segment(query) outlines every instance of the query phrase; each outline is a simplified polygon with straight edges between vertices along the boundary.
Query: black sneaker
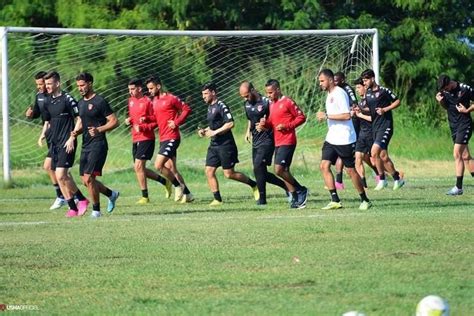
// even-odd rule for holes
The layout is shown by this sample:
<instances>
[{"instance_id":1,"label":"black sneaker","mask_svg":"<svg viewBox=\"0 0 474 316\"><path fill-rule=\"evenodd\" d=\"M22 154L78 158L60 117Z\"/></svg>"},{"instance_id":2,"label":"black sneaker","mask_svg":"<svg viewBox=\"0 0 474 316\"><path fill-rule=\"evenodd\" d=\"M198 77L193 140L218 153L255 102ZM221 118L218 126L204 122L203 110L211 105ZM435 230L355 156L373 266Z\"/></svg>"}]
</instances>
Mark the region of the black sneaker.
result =
<instances>
[{"instance_id":1,"label":"black sneaker","mask_svg":"<svg viewBox=\"0 0 474 316\"><path fill-rule=\"evenodd\" d=\"M309 192L309 191L306 187L302 187L302 190L298 191L297 190L298 200L298 204L302 205L302 204L306 205L307 200Z\"/></svg>"}]
</instances>

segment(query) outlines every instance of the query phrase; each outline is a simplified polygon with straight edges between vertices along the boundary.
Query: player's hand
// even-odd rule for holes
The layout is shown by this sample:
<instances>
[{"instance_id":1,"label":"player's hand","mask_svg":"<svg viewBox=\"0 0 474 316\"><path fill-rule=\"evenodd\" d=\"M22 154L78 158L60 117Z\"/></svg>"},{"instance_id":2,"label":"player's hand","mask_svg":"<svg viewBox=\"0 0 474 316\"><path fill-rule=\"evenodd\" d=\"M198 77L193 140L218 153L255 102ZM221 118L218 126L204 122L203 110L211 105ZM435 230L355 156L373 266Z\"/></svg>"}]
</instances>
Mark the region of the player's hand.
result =
<instances>
[{"instance_id":1,"label":"player's hand","mask_svg":"<svg viewBox=\"0 0 474 316\"><path fill-rule=\"evenodd\" d=\"M126 126L129 126L131 123L131 118L129 117L127 118L126 118L124 122Z\"/></svg>"},{"instance_id":2,"label":"player's hand","mask_svg":"<svg viewBox=\"0 0 474 316\"><path fill-rule=\"evenodd\" d=\"M135 131L135 132L139 133L141 129L140 130L140 125L136 124L135 125L134 123L133 128Z\"/></svg>"},{"instance_id":3,"label":"player's hand","mask_svg":"<svg viewBox=\"0 0 474 316\"><path fill-rule=\"evenodd\" d=\"M251 141L251 135L248 131L245 135L245 141L248 143L252 142Z\"/></svg>"},{"instance_id":4,"label":"player's hand","mask_svg":"<svg viewBox=\"0 0 474 316\"><path fill-rule=\"evenodd\" d=\"M40 136L37 142L37 143L39 147L43 147L43 141L45 138L44 134L40 135Z\"/></svg>"},{"instance_id":5,"label":"player's hand","mask_svg":"<svg viewBox=\"0 0 474 316\"><path fill-rule=\"evenodd\" d=\"M174 129L177 127L174 121L173 120L169 120L167 123L169 128Z\"/></svg>"},{"instance_id":6,"label":"player's hand","mask_svg":"<svg viewBox=\"0 0 474 316\"><path fill-rule=\"evenodd\" d=\"M32 106L29 106L26 111L25 114L26 117L28 118L32 118L33 116L33 111Z\"/></svg>"},{"instance_id":7,"label":"player's hand","mask_svg":"<svg viewBox=\"0 0 474 316\"><path fill-rule=\"evenodd\" d=\"M197 132L199 137L201 137L201 138L205 136L205 129L198 127L198 128Z\"/></svg>"},{"instance_id":8,"label":"player's hand","mask_svg":"<svg viewBox=\"0 0 474 316\"><path fill-rule=\"evenodd\" d=\"M377 114L379 115L383 115L385 112L384 108L377 108L375 109Z\"/></svg>"},{"instance_id":9,"label":"player's hand","mask_svg":"<svg viewBox=\"0 0 474 316\"><path fill-rule=\"evenodd\" d=\"M468 113L468 111L465 106L460 103L457 105L456 106L456 110L457 108L458 112L463 113Z\"/></svg>"},{"instance_id":10,"label":"player's hand","mask_svg":"<svg viewBox=\"0 0 474 316\"><path fill-rule=\"evenodd\" d=\"M88 132L91 137L94 137L100 134L100 133L96 127L92 126L90 127L88 127Z\"/></svg>"},{"instance_id":11,"label":"player's hand","mask_svg":"<svg viewBox=\"0 0 474 316\"><path fill-rule=\"evenodd\" d=\"M281 131L282 131L286 130L286 126L283 124L279 124L276 126L276 130Z\"/></svg>"},{"instance_id":12,"label":"player's hand","mask_svg":"<svg viewBox=\"0 0 474 316\"><path fill-rule=\"evenodd\" d=\"M438 102L441 102L444 98L444 97L441 92L438 92L435 97Z\"/></svg>"},{"instance_id":13,"label":"player's hand","mask_svg":"<svg viewBox=\"0 0 474 316\"><path fill-rule=\"evenodd\" d=\"M66 152L68 153L72 153L74 150L74 140L76 140L72 137L70 137L66 142L64 146L66 148Z\"/></svg>"},{"instance_id":14,"label":"player's hand","mask_svg":"<svg viewBox=\"0 0 474 316\"><path fill-rule=\"evenodd\" d=\"M208 126L204 131L204 135L208 138L210 138L216 135L217 134L215 130L211 130Z\"/></svg>"},{"instance_id":15,"label":"player's hand","mask_svg":"<svg viewBox=\"0 0 474 316\"><path fill-rule=\"evenodd\" d=\"M322 122L326 120L327 120L327 116L325 112L319 111L318 111L316 115L318 122Z\"/></svg>"},{"instance_id":16,"label":"player's hand","mask_svg":"<svg viewBox=\"0 0 474 316\"><path fill-rule=\"evenodd\" d=\"M140 125L141 124L146 122L146 117L140 117L139 120Z\"/></svg>"}]
</instances>

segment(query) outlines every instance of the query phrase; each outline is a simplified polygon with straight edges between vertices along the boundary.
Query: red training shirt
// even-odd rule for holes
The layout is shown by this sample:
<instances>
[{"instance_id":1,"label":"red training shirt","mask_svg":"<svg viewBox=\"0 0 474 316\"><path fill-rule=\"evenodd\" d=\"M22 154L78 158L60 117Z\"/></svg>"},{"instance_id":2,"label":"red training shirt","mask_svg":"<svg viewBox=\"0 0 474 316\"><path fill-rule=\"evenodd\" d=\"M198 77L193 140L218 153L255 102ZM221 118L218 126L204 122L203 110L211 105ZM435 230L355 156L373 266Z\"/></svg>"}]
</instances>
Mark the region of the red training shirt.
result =
<instances>
[{"instance_id":1,"label":"red training shirt","mask_svg":"<svg viewBox=\"0 0 474 316\"><path fill-rule=\"evenodd\" d=\"M276 147L284 145L296 145L297 143L296 134L295 129L306 121L306 117L293 100L283 95L278 101L270 103L270 113L265 125L265 126L273 129L275 142ZM284 124L285 129L280 131L275 128L280 124Z\"/></svg>"},{"instance_id":2,"label":"red training shirt","mask_svg":"<svg viewBox=\"0 0 474 316\"><path fill-rule=\"evenodd\" d=\"M128 101L128 106L130 122L131 126L132 140L135 143L140 141L151 140L155 140L154 128L158 125L156 124L153 112L153 106L151 101L147 96L143 96L139 98L134 97L130 97ZM140 127L138 133L135 128L136 124Z\"/></svg>"},{"instance_id":3,"label":"red training shirt","mask_svg":"<svg viewBox=\"0 0 474 316\"><path fill-rule=\"evenodd\" d=\"M183 124L188 116L191 112L191 108L177 97L169 93L168 93L153 97L153 111L155 116L155 120L158 126L159 138L160 142L166 141L172 139L180 139L179 126ZM177 128L171 129L168 125L168 121L173 121Z\"/></svg>"}]
</instances>

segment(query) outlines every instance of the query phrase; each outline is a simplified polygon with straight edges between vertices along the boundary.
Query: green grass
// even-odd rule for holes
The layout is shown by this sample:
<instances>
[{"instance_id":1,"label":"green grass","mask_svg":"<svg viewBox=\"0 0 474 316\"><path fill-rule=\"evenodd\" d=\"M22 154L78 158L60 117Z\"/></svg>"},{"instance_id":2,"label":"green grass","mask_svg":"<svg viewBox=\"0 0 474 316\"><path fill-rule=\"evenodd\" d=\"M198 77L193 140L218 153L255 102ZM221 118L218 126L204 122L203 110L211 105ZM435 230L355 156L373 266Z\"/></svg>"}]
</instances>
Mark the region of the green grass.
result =
<instances>
[{"instance_id":1,"label":"green grass","mask_svg":"<svg viewBox=\"0 0 474 316\"><path fill-rule=\"evenodd\" d=\"M95 221L87 217L72 219L64 218L64 211L48 211L53 192L41 175L34 173L27 178L18 176L16 188L0 191L0 271L2 278L0 289L0 304L36 304L40 310L34 314L56 315L73 314L103 315L212 314L239 315L339 315L348 310L362 310L368 315L413 315L418 301L427 294L435 294L445 297L450 303L453 315L471 315L474 308L473 255L473 178L466 178L465 196L448 197L443 194L453 183L449 178L411 179L401 191L368 192L374 203L374 208L364 212L358 210L357 195L351 187L340 194L346 208L335 211L320 211L329 199L318 174L311 173L301 177L313 193L305 210L289 210L281 191L269 187L269 206L263 209L255 207L249 187L221 178L221 189L225 203L223 207L211 208L207 206L211 198L203 176L188 168L185 175L197 199L195 203L183 206L164 199L162 186L150 183L151 205L143 207L134 205L140 194L131 171L105 175L103 181L122 192L115 213Z\"/></svg>"}]
</instances>

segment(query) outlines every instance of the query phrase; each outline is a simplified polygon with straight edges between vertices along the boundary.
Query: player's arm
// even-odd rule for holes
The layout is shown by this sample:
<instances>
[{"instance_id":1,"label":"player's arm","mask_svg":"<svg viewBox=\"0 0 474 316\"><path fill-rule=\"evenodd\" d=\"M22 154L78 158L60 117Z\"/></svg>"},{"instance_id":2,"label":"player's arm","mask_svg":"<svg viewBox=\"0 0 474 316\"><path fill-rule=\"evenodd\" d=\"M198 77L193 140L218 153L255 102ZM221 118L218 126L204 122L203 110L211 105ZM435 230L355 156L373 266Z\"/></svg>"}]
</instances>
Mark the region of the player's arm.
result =
<instances>
[{"instance_id":1,"label":"player's arm","mask_svg":"<svg viewBox=\"0 0 474 316\"><path fill-rule=\"evenodd\" d=\"M143 121L142 123L138 125L139 131L152 131L157 128L157 124L156 117L153 110L152 104L150 103L148 107L147 105L145 116L146 119L142 120Z\"/></svg>"},{"instance_id":2,"label":"player's arm","mask_svg":"<svg viewBox=\"0 0 474 316\"><path fill-rule=\"evenodd\" d=\"M249 143L251 142L251 134L250 132L251 122L252 121L248 120L248 123L245 135L245 141Z\"/></svg>"},{"instance_id":3,"label":"player's arm","mask_svg":"<svg viewBox=\"0 0 474 316\"><path fill-rule=\"evenodd\" d=\"M44 146L43 145L43 140L45 140L46 136L46 132L50 127L50 123L49 121L45 121L43 125L42 130L40 134L39 138L37 142L40 147Z\"/></svg>"},{"instance_id":4,"label":"player's arm","mask_svg":"<svg viewBox=\"0 0 474 316\"><path fill-rule=\"evenodd\" d=\"M470 113L474 111L474 103L470 104L470 106L466 108L462 103L459 103L456 107L459 112L462 113Z\"/></svg>"},{"instance_id":5,"label":"player's arm","mask_svg":"<svg viewBox=\"0 0 474 316\"><path fill-rule=\"evenodd\" d=\"M356 110L355 113L355 114L357 117L365 120L371 122L372 120L371 116L369 115L364 114L360 111Z\"/></svg>"},{"instance_id":6,"label":"player's arm","mask_svg":"<svg viewBox=\"0 0 474 316\"><path fill-rule=\"evenodd\" d=\"M380 115L384 114L386 112L393 110L399 106L401 104L399 99L398 98L391 90L388 89L386 90L390 98L391 102L392 103L388 106L383 108L379 108L377 109L377 113Z\"/></svg>"},{"instance_id":7,"label":"player's arm","mask_svg":"<svg viewBox=\"0 0 474 316\"><path fill-rule=\"evenodd\" d=\"M191 113L192 111L189 105L185 103L178 98L176 97L173 103L173 104L175 108L179 114L174 120L174 123L175 127L178 127L184 123L186 119Z\"/></svg>"},{"instance_id":8,"label":"player's arm","mask_svg":"<svg viewBox=\"0 0 474 316\"><path fill-rule=\"evenodd\" d=\"M36 99L34 104L33 107L31 106L28 107L25 113L25 116L29 119L34 119L40 117L41 113L38 103L37 99Z\"/></svg>"},{"instance_id":9,"label":"player's arm","mask_svg":"<svg viewBox=\"0 0 474 316\"><path fill-rule=\"evenodd\" d=\"M280 126L284 124L280 124L277 127L278 130L286 129L288 130L292 130L303 124L306 120L306 118L302 110L292 101L287 106L290 112L293 116L293 120L290 122L285 126Z\"/></svg>"},{"instance_id":10,"label":"player's arm","mask_svg":"<svg viewBox=\"0 0 474 316\"><path fill-rule=\"evenodd\" d=\"M221 127L215 130L213 130L209 128L206 129L205 132L206 137L212 137L216 135L219 135L224 134L229 131L234 127L234 120L229 108L224 104L221 104L220 109L221 116L223 117L224 123Z\"/></svg>"},{"instance_id":11,"label":"player's arm","mask_svg":"<svg viewBox=\"0 0 474 316\"><path fill-rule=\"evenodd\" d=\"M97 133L105 133L114 129L119 126L120 123L119 122L114 112L106 116L106 121L108 121L104 125L97 127L89 127L89 133L91 129L92 128L94 128L97 130ZM92 135L90 136L96 136L94 135L90 134Z\"/></svg>"},{"instance_id":12,"label":"player's arm","mask_svg":"<svg viewBox=\"0 0 474 316\"><path fill-rule=\"evenodd\" d=\"M80 117L78 116L76 119L76 121L74 129L71 131L69 139L66 142L64 146L66 148L66 152L69 153L73 152L73 151L75 147L75 141L78 135L80 135L82 132L82 121Z\"/></svg>"}]
</instances>

